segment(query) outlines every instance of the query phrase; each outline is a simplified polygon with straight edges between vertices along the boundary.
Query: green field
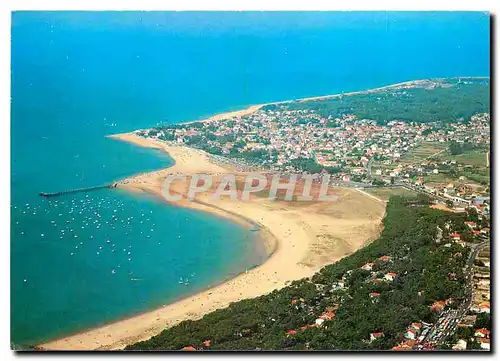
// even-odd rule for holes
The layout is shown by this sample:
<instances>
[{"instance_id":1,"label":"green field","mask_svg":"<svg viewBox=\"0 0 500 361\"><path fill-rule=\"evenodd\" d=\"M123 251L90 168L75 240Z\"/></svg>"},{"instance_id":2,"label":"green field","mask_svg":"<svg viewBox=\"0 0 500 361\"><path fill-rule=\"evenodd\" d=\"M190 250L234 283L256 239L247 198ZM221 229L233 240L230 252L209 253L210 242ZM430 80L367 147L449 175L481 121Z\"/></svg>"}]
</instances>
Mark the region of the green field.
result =
<instances>
[{"instance_id":1,"label":"green field","mask_svg":"<svg viewBox=\"0 0 500 361\"><path fill-rule=\"evenodd\" d=\"M437 174L424 175L423 177L426 184L427 183L437 183L435 184L448 183L457 180L457 178L450 175L447 173L441 172Z\"/></svg>"},{"instance_id":2,"label":"green field","mask_svg":"<svg viewBox=\"0 0 500 361\"><path fill-rule=\"evenodd\" d=\"M402 157L401 160L402 163L408 163L421 162L434 155L437 155L444 153L448 146L448 143L430 142L424 142L413 149Z\"/></svg>"},{"instance_id":3,"label":"green field","mask_svg":"<svg viewBox=\"0 0 500 361\"><path fill-rule=\"evenodd\" d=\"M376 187L378 188L370 188L364 189L367 193L371 194L385 201L386 201L393 195L408 197L412 197L417 195L417 193L413 191L403 188Z\"/></svg>"},{"instance_id":4,"label":"green field","mask_svg":"<svg viewBox=\"0 0 500 361\"><path fill-rule=\"evenodd\" d=\"M490 176L488 172L479 172L475 171L477 172L464 172L464 175L471 181L485 185L489 184L490 182Z\"/></svg>"},{"instance_id":5,"label":"green field","mask_svg":"<svg viewBox=\"0 0 500 361\"><path fill-rule=\"evenodd\" d=\"M455 160L459 164L473 166L473 168L465 168L459 172L460 175L464 175L471 181L479 183L486 184L490 182L490 169L487 165L487 153L489 149L486 145L479 149L470 150L458 155L451 155L448 150L438 155L439 160ZM439 173L439 178L446 176ZM426 181L431 181L426 178L424 177Z\"/></svg>"},{"instance_id":6,"label":"green field","mask_svg":"<svg viewBox=\"0 0 500 361\"><path fill-rule=\"evenodd\" d=\"M487 160L486 156L487 152L486 150L474 150L472 151L466 152L462 154L456 155L446 154L440 159L447 159L454 160L460 163L464 164L468 164L476 166L480 166L487 167Z\"/></svg>"}]
</instances>

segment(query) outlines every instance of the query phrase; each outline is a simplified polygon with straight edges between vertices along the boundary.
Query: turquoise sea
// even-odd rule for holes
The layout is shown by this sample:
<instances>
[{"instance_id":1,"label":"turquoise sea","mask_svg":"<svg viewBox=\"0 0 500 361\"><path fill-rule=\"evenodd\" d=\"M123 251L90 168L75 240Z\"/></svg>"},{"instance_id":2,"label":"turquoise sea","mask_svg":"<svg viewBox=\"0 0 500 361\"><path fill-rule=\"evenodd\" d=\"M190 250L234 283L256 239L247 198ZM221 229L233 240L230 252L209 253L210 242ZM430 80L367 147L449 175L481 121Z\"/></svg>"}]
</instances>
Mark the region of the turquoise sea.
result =
<instances>
[{"instance_id":1,"label":"turquoise sea","mask_svg":"<svg viewBox=\"0 0 500 361\"><path fill-rule=\"evenodd\" d=\"M258 233L205 213L172 207L157 199L113 189L45 199L37 193L104 184L132 174L171 165L171 159L159 151L141 148L104 137L110 134L151 126L161 122L181 122L258 103L365 89L413 79L455 76L489 76L489 15L485 13L252 13L56 12L15 12L12 17L11 156L11 341L18 345L30 345L86 329L157 307L217 283L264 260L264 251L256 238Z\"/></svg>"}]
</instances>

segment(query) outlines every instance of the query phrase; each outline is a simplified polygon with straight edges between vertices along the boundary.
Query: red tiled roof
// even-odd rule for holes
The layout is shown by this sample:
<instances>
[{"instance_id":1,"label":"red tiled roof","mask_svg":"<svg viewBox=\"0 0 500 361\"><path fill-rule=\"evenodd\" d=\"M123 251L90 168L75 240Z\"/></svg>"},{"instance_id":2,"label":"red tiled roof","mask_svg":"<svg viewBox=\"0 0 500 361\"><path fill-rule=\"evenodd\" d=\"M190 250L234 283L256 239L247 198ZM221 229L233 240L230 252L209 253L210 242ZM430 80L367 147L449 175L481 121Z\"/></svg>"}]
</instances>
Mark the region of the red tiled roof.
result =
<instances>
[{"instance_id":1,"label":"red tiled roof","mask_svg":"<svg viewBox=\"0 0 500 361\"><path fill-rule=\"evenodd\" d=\"M403 341L403 345L407 346L411 348L415 346L416 341L414 340L408 340L404 342Z\"/></svg>"},{"instance_id":2,"label":"red tiled roof","mask_svg":"<svg viewBox=\"0 0 500 361\"><path fill-rule=\"evenodd\" d=\"M436 301L430 306L432 310L443 309L445 306L446 305L444 301Z\"/></svg>"},{"instance_id":3,"label":"red tiled roof","mask_svg":"<svg viewBox=\"0 0 500 361\"><path fill-rule=\"evenodd\" d=\"M334 318L335 317L335 313L333 312L324 312L319 318L325 319L326 320L330 320Z\"/></svg>"},{"instance_id":4,"label":"red tiled roof","mask_svg":"<svg viewBox=\"0 0 500 361\"><path fill-rule=\"evenodd\" d=\"M205 340L204 342L203 340L203 345L206 347L210 347L211 345L211 340Z\"/></svg>"},{"instance_id":5,"label":"red tiled roof","mask_svg":"<svg viewBox=\"0 0 500 361\"><path fill-rule=\"evenodd\" d=\"M396 351L403 351L408 350L401 347L398 345L391 348L393 349L391 350Z\"/></svg>"},{"instance_id":6,"label":"red tiled roof","mask_svg":"<svg viewBox=\"0 0 500 361\"><path fill-rule=\"evenodd\" d=\"M488 343L488 344L490 343L490 339L484 338L477 338L476 340L481 343Z\"/></svg>"},{"instance_id":7,"label":"red tiled roof","mask_svg":"<svg viewBox=\"0 0 500 361\"><path fill-rule=\"evenodd\" d=\"M475 333L481 333L485 335L489 335L490 333L490 331L486 329L477 329L476 328Z\"/></svg>"},{"instance_id":8,"label":"red tiled roof","mask_svg":"<svg viewBox=\"0 0 500 361\"><path fill-rule=\"evenodd\" d=\"M397 345L392 348L392 350L397 351L408 351L412 350L412 348L406 345Z\"/></svg>"}]
</instances>

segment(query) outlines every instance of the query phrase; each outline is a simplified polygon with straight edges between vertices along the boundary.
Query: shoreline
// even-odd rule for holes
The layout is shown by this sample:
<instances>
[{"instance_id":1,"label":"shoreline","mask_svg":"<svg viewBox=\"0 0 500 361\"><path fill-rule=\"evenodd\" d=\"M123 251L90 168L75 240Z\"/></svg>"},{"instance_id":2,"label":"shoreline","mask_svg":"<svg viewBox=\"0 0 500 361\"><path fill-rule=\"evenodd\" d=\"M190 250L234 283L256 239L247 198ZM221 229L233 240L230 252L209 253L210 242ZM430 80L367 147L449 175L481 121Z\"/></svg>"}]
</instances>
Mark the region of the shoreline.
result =
<instances>
[{"instance_id":1,"label":"shoreline","mask_svg":"<svg viewBox=\"0 0 500 361\"><path fill-rule=\"evenodd\" d=\"M253 113L259 110L264 106L285 104L295 102L301 102L321 100L329 99L344 96L349 96L361 94L367 94L384 90L405 86L409 86L431 81L450 79L490 79L490 76L468 76L460 77L456 76L455 77L429 78L412 80L391 84L369 89L346 92L324 95L299 98L288 100L269 102L251 105L239 110L233 111L228 111L216 114L203 119L180 122L177 124L188 124L200 122L207 122L226 119L233 117L242 117Z\"/></svg>"},{"instance_id":2,"label":"shoreline","mask_svg":"<svg viewBox=\"0 0 500 361\"><path fill-rule=\"evenodd\" d=\"M263 242L266 258L262 264L257 264L246 270L229 276L214 284L209 285L192 295L186 296L161 307L143 312L105 325L87 329L62 338L37 345L39 350L118 350L131 343L147 339L159 333L164 329L172 326L186 319L196 320L202 317L206 314L220 308L226 307L232 302L236 301L233 296L226 302L215 302L213 308L198 312L186 312L189 317L179 317L174 320L170 317L163 317L169 310L176 314L175 309L185 309L188 303L192 303L199 299L220 291L227 287L228 283L240 282L246 276L251 273L258 273L260 267L269 262L279 250L279 242L270 230L259 222L236 212L195 200L194 202L177 204L169 203L175 207L179 206L189 208L194 210L208 212L214 215L240 224L249 229L259 229L258 241ZM118 328L137 329L133 324L139 324L149 325L135 332L131 331L131 336L119 335L117 340L111 343L106 343L99 341L109 337L110 332L116 332ZM157 143L146 140L149 144L143 144L140 139L132 139L128 136L137 137L128 133L109 137L141 146L146 146L157 149L161 147ZM132 186L127 186L127 179L118 182L118 186L132 192L146 192L158 197L163 198L159 192L151 191ZM130 178L145 176L174 169L178 160L173 156L174 165L158 171L140 173ZM160 318L166 319L167 323L156 325ZM312 275L308 272L305 277ZM282 283L281 288L287 284ZM125 334L130 333L126 329ZM270 290L278 288L274 287Z\"/></svg>"},{"instance_id":3,"label":"shoreline","mask_svg":"<svg viewBox=\"0 0 500 361\"><path fill-rule=\"evenodd\" d=\"M223 209L214 205L207 204L198 200L192 201L193 205L189 206L184 204L180 205L166 201L160 194L152 194L154 197L159 198L172 207L178 207L189 208L196 211L208 212L217 217L226 220L236 223L247 229L266 235L262 237L259 237L263 244L266 255L266 260L272 256L278 247L278 243L269 231L260 223L231 211ZM128 192L145 192L142 190L125 187Z\"/></svg>"},{"instance_id":4,"label":"shoreline","mask_svg":"<svg viewBox=\"0 0 500 361\"><path fill-rule=\"evenodd\" d=\"M119 351L129 344L145 340L160 333L165 328L174 326L179 323L187 319L174 320L172 324L164 326L157 330L155 325L150 322L152 314L159 316L166 308L176 309L174 308L183 307L186 302L197 296L208 292L211 293L228 282L236 279L252 270L258 268L262 264L257 264L237 273L228 275L222 279L200 288L195 293L177 297L168 303L161 306L150 309L137 313L97 326L92 326L64 337L38 344L34 347L38 351ZM121 325L137 321L144 321L149 323L153 327L149 327L141 334L134 335L121 339L118 343L107 344L94 340L94 346L90 346L90 341L84 340L97 331L108 332L108 329L121 326ZM264 263L273 255L278 246L273 237L266 229L260 228L258 231L266 234L258 238L266 244L272 244L271 253L266 254L267 257ZM203 313L188 319L194 321L201 318L207 313ZM69 348L55 346L70 342ZM104 339L104 334L102 334L100 338ZM80 345L73 344L77 341ZM247 222L246 226L252 223Z\"/></svg>"},{"instance_id":5,"label":"shoreline","mask_svg":"<svg viewBox=\"0 0 500 361\"><path fill-rule=\"evenodd\" d=\"M226 307L231 303L244 299L257 297L288 285L291 281L312 276L324 265L335 262L357 250L379 234L379 225L386 208L371 198L373 210L368 219L338 219L324 215L325 204L307 206L305 209L284 206L281 202L258 201L250 202L219 201L215 206L207 199L196 199L195 202L180 201L173 205L209 212L229 219L243 221L247 224L258 225L263 233L260 237L267 243L268 258L261 264L215 285L162 307L102 326L38 345L40 350L119 350L130 344L148 339L164 330L186 320L196 320L217 309ZM118 187L133 192L145 192L161 197L161 188L164 177L169 173L181 172L185 173L202 172L227 172L227 169L211 162L205 152L190 148L176 146L126 133L111 137L142 146L164 149L174 160L175 164L169 168L137 175L118 182ZM316 234L316 229L331 227L330 235L334 243L327 251L314 249L318 240L325 240L325 234ZM343 209L355 194L359 194L363 203L360 208L366 208L366 202L370 203L370 198L353 191L344 190L346 197L346 205L334 205ZM352 212L347 205L346 213L352 218ZM334 213L338 218L338 209Z\"/></svg>"},{"instance_id":6,"label":"shoreline","mask_svg":"<svg viewBox=\"0 0 500 361\"><path fill-rule=\"evenodd\" d=\"M380 230L379 223L385 212L385 204L361 192L351 191L362 196L365 202L374 202L383 208L375 214L376 222L369 221L364 224L371 232L365 229L355 242L351 242L349 233L359 222L353 222L341 242L349 244L348 252L328 252L328 260L310 262L314 241L323 235L318 235L311 226L314 222L309 220L309 224L304 225L304 221L289 220L289 215L306 217L312 214L294 212L287 209L280 214L268 204L257 202L255 207L251 204L237 205L225 202L216 206L199 198L195 202L179 201L174 205L207 212L243 224L257 226L264 235L260 237L264 242L268 257L263 263L233 277L229 277L215 285L208 285L206 289L159 308L96 328L40 345L41 350L114 350L121 349L129 344L147 339L184 320L196 320L217 309L226 307L232 302L236 302L242 299L256 297L286 286L290 281L312 276L323 266L337 261L369 243ZM213 163L204 151L139 137L132 133L110 135L111 138L132 143L140 146L161 149L171 156L175 163L171 167L157 171L141 173L118 182L120 187L133 192L139 191L148 193L161 197L161 180L170 172L181 171L189 173L212 171L216 173L228 172L227 165L221 166ZM232 117L240 117L251 114L268 105L320 100L359 94L366 94L394 88L418 85L426 82L447 79L487 79L491 77L452 77L413 80L365 90L252 105L241 110L220 113L201 120L188 121L181 124L222 120ZM259 217L267 212L266 217L277 218L270 225L259 221ZM292 237L291 227L296 233L297 237ZM311 216L321 217L319 213ZM214 294L219 297L210 297Z\"/></svg>"}]
</instances>

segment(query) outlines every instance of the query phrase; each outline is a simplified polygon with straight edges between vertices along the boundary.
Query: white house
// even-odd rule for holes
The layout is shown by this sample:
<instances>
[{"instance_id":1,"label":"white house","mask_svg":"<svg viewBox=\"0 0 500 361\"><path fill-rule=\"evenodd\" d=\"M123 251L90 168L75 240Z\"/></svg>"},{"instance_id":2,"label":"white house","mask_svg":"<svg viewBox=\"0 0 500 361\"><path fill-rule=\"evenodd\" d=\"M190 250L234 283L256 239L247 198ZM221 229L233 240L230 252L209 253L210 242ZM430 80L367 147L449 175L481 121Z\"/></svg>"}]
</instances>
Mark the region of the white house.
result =
<instances>
[{"instance_id":1,"label":"white house","mask_svg":"<svg viewBox=\"0 0 500 361\"><path fill-rule=\"evenodd\" d=\"M461 339L451 348L454 350L466 350L467 344L467 342L465 340Z\"/></svg>"},{"instance_id":2,"label":"white house","mask_svg":"<svg viewBox=\"0 0 500 361\"><path fill-rule=\"evenodd\" d=\"M376 340L377 339L382 338L384 337L384 333L382 332L373 332L375 333L370 333L370 342L372 342Z\"/></svg>"},{"instance_id":3,"label":"white house","mask_svg":"<svg viewBox=\"0 0 500 361\"><path fill-rule=\"evenodd\" d=\"M409 328L405 334L405 338L414 340L417 336L417 332L412 328L410 328L410 330Z\"/></svg>"},{"instance_id":4,"label":"white house","mask_svg":"<svg viewBox=\"0 0 500 361\"><path fill-rule=\"evenodd\" d=\"M320 326L326 321L322 318L318 318L315 320L315 324L318 326Z\"/></svg>"},{"instance_id":5,"label":"white house","mask_svg":"<svg viewBox=\"0 0 500 361\"><path fill-rule=\"evenodd\" d=\"M373 266L373 263L368 263L364 265L360 268L367 271L371 271Z\"/></svg>"},{"instance_id":6,"label":"white house","mask_svg":"<svg viewBox=\"0 0 500 361\"><path fill-rule=\"evenodd\" d=\"M397 274L392 272L387 273L384 277L385 279L389 281L393 281L396 276L397 278Z\"/></svg>"},{"instance_id":7,"label":"white house","mask_svg":"<svg viewBox=\"0 0 500 361\"><path fill-rule=\"evenodd\" d=\"M480 344L481 349L490 350L490 339L482 338L478 338L477 340Z\"/></svg>"},{"instance_id":8,"label":"white house","mask_svg":"<svg viewBox=\"0 0 500 361\"><path fill-rule=\"evenodd\" d=\"M489 330L483 329L477 329L474 334L475 337L479 337L484 338L488 337L490 334Z\"/></svg>"}]
</instances>

